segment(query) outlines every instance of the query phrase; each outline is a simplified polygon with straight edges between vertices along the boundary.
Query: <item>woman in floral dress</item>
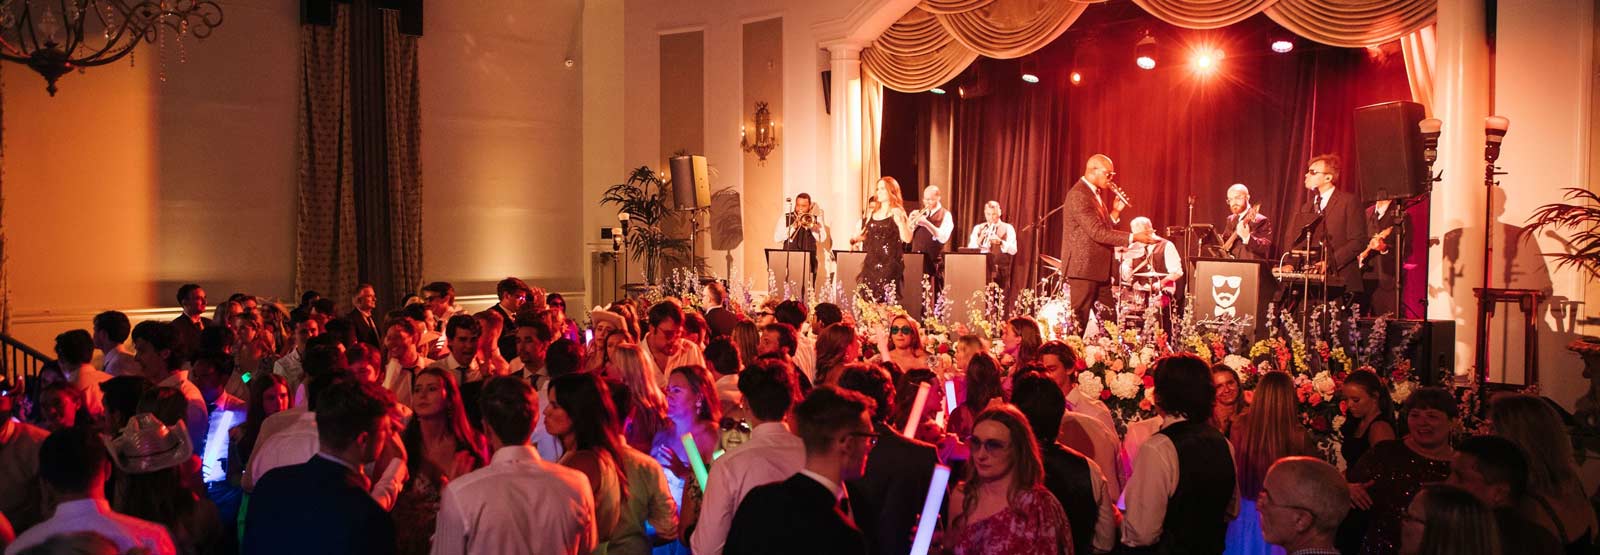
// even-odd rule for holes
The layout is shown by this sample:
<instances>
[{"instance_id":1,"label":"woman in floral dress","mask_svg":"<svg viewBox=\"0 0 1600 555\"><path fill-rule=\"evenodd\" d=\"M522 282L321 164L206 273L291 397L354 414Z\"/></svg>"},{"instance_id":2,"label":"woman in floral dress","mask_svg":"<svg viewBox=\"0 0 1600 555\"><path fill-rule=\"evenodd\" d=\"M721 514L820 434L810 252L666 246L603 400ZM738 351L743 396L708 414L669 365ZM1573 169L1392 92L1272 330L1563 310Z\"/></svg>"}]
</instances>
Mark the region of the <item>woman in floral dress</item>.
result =
<instances>
[{"instance_id":1,"label":"woman in floral dress","mask_svg":"<svg viewBox=\"0 0 1600 555\"><path fill-rule=\"evenodd\" d=\"M943 542L944 552L953 555L994 555L1024 553L1047 555L1073 555L1070 524L1060 503L1043 485L1043 472L1040 451L1027 420L1014 406L1003 405L981 412L968 442L971 453L965 481L953 490L950 501L948 529Z\"/></svg>"}]
</instances>

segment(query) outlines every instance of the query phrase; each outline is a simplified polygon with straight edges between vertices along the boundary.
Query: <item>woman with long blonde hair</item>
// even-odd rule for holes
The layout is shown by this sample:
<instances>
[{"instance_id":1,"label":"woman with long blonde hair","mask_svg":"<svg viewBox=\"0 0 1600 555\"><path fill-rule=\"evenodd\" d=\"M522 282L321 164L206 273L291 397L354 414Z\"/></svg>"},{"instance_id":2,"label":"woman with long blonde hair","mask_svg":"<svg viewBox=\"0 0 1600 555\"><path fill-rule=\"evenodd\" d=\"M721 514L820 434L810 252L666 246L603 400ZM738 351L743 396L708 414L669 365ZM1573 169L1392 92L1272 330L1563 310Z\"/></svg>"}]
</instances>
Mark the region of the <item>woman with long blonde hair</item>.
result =
<instances>
[{"instance_id":1,"label":"woman with long blonde hair","mask_svg":"<svg viewBox=\"0 0 1600 555\"><path fill-rule=\"evenodd\" d=\"M897 295L903 291L904 260L902 256L905 244L910 242L912 234L908 216L903 207L903 198L899 184L893 177L884 176L875 186L873 196L878 202L877 210L869 214L863 235L865 259L858 281L868 287L869 292L885 302L897 302L899 298L891 299L886 298L891 284Z\"/></svg>"},{"instance_id":2,"label":"woman with long blonde hair","mask_svg":"<svg viewBox=\"0 0 1600 555\"><path fill-rule=\"evenodd\" d=\"M966 439L971 451L965 479L952 490L944 547L946 552L981 555L1019 553L1071 555L1073 551L1071 526L1059 501L1044 486L1044 471L1039 447L1026 417L1015 407L1008 404L987 409L978 415L971 435Z\"/></svg>"},{"instance_id":3,"label":"woman with long blonde hair","mask_svg":"<svg viewBox=\"0 0 1600 555\"><path fill-rule=\"evenodd\" d=\"M1239 516L1230 523L1227 532L1225 553L1232 555L1282 553L1283 549L1272 547L1263 540L1260 515L1254 501L1262 489L1267 471L1275 461L1287 456L1312 455L1311 443L1298 416L1293 380L1285 372L1271 372L1264 375L1254 391L1254 401L1231 428L1230 440L1235 450L1235 466L1240 502Z\"/></svg>"},{"instance_id":4,"label":"woman with long blonde hair","mask_svg":"<svg viewBox=\"0 0 1600 555\"><path fill-rule=\"evenodd\" d=\"M746 367L754 365L759 354L758 346L760 333L757 324L749 320L743 320L736 324L732 332L732 339L738 351L741 362L741 367Z\"/></svg>"},{"instance_id":5,"label":"woman with long blonde hair","mask_svg":"<svg viewBox=\"0 0 1600 555\"><path fill-rule=\"evenodd\" d=\"M607 377L619 381L628 387L632 401L630 414L618 415L629 446L643 452L649 452L654 437L665 425L667 414L667 401L662 391L657 385L661 372L639 344L626 343L611 349L611 363L608 367Z\"/></svg>"}]
</instances>

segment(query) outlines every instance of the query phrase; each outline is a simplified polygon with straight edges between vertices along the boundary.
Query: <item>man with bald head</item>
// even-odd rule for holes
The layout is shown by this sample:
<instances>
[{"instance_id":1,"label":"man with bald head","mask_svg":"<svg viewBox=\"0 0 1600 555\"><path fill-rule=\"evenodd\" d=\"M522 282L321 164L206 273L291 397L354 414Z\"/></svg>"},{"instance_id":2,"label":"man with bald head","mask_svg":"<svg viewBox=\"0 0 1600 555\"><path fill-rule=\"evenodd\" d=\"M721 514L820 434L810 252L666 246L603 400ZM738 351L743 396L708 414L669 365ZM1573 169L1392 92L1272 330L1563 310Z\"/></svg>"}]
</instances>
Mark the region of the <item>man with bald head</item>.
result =
<instances>
[{"instance_id":1,"label":"man with bald head","mask_svg":"<svg viewBox=\"0 0 1600 555\"><path fill-rule=\"evenodd\" d=\"M1089 157L1084 174L1066 195L1064 206L1065 221L1061 272L1069 283L1073 315L1081 331L1086 326L1090 309L1097 303L1108 309L1113 308L1111 281L1114 266L1113 249L1134 242L1156 245L1159 241L1150 230L1134 233L1114 229L1126 204L1108 189L1115 173L1112 160L1101 153Z\"/></svg>"},{"instance_id":2,"label":"man with bald head","mask_svg":"<svg viewBox=\"0 0 1600 555\"><path fill-rule=\"evenodd\" d=\"M942 204L942 195L939 186L931 185L922 190L921 207L910 215L909 223L913 230L911 243L913 251L924 253L924 273L931 278L935 292L943 289L942 255L953 231L954 217Z\"/></svg>"},{"instance_id":3,"label":"man with bald head","mask_svg":"<svg viewBox=\"0 0 1600 555\"><path fill-rule=\"evenodd\" d=\"M1296 456L1281 459L1270 467L1257 498L1257 508L1260 514L1262 533L1267 542L1281 547L1291 555L1338 554L1334 546L1334 537L1351 504L1348 487L1342 474L1333 466L1322 460L1311 457Z\"/></svg>"},{"instance_id":4,"label":"man with bald head","mask_svg":"<svg viewBox=\"0 0 1600 555\"><path fill-rule=\"evenodd\" d=\"M1259 212L1259 207L1252 204L1249 189L1243 184L1234 184L1227 191L1227 202L1230 212L1222 229L1226 234L1222 239L1225 252L1232 258L1258 260L1271 258L1273 229L1269 218Z\"/></svg>"}]
</instances>

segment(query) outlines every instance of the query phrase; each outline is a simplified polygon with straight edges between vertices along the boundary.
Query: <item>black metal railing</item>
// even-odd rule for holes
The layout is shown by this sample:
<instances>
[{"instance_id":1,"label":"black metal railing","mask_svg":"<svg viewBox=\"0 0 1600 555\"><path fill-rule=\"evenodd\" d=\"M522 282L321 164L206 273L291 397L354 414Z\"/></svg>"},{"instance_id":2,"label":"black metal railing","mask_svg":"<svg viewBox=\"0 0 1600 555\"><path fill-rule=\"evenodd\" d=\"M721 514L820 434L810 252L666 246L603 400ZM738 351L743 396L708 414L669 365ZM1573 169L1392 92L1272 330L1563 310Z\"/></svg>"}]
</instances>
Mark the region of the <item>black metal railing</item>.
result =
<instances>
[{"instance_id":1,"label":"black metal railing","mask_svg":"<svg viewBox=\"0 0 1600 555\"><path fill-rule=\"evenodd\" d=\"M3 364L3 372L13 384L19 383L19 378L31 382L36 379L41 369L46 363L53 362L53 358L37 350L6 334L0 334L0 364Z\"/></svg>"}]
</instances>

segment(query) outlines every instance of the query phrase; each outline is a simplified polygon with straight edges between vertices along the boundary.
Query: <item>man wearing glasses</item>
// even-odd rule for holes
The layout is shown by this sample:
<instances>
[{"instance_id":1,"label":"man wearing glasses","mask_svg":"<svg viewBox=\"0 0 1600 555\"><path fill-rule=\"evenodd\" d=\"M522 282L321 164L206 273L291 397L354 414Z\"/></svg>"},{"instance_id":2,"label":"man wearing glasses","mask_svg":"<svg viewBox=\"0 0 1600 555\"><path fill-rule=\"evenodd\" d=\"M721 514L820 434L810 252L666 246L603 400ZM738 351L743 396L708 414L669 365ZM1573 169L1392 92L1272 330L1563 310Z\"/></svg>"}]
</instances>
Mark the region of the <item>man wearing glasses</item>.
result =
<instances>
[{"instance_id":1,"label":"man wearing glasses","mask_svg":"<svg viewBox=\"0 0 1600 555\"><path fill-rule=\"evenodd\" d=\"M1296 456L1281 459L1270 467L1257 498L1257 508L1260 512L1262 533L1267 542L1282 548L1291 555L1338 555L1334 541L1340 523L1349 511L1350 499L1348 487L1342 474L1327 462L1311 457Z\"/></svg>"},{"instance_id":2,"label":"man wearing glasses","mask_svg":"<svg viewBox=\"0 0 1600 555\"><path fill-rule=\"evenodd\" d=\"M515 277L508 277L498 282L496 289L499 302L488 309L498 312L502 319L502 328L500 336L496 343L503 357L509 360L517 358L515 333L516 327L514 318L528 303L533 289L524 281Z\"/></svg>"},{"instance_id":3,"label":"man wearing glasses","mask_svg":"<svg viewBox=\"0 0 1600 555\"><path fill-rule=\"evenodd\" d=\"M1337 155L1325 154L1312 158L1304 177L1304 187L1311 192L1311 198L1301 207L1289 232L1298 234L1287 238L1291 248L1303 249L1309 247L1320 248L1324 255L1311 265L1314 271L1325 273L1327 294L1330 299L1349 294L1364 305L1362 271L1356 260L1368 242L1366 224L1359 201L1350 193L1337 188L1336 183L1340 173L1340 161ZM1310 235L1310 245L1305 244L1308 231Z\"/></svg>"},{"instance_id":4,"label":"man wearing glasses","mask_svg":"<svg viewBox=\"0 0 1600 555\"><path fill-rule=\"evenodd\" d=\"M1115 229L1126 203L1110 192L1109 186L1115 174L1112 159L1102 154L1094 154L1087 162L1084 174L1068 192L1064 204L1065 218L1061 272L1069 284L1073 314L1079 330L1085 329L1090 309L1097 303L1108 309L1114 308L1111 285L1114 262L1113 249L1123 247L1133 242L1155 244L1159 241L1150 231L1132 233Z\"/></svg>"}]
</instances>

